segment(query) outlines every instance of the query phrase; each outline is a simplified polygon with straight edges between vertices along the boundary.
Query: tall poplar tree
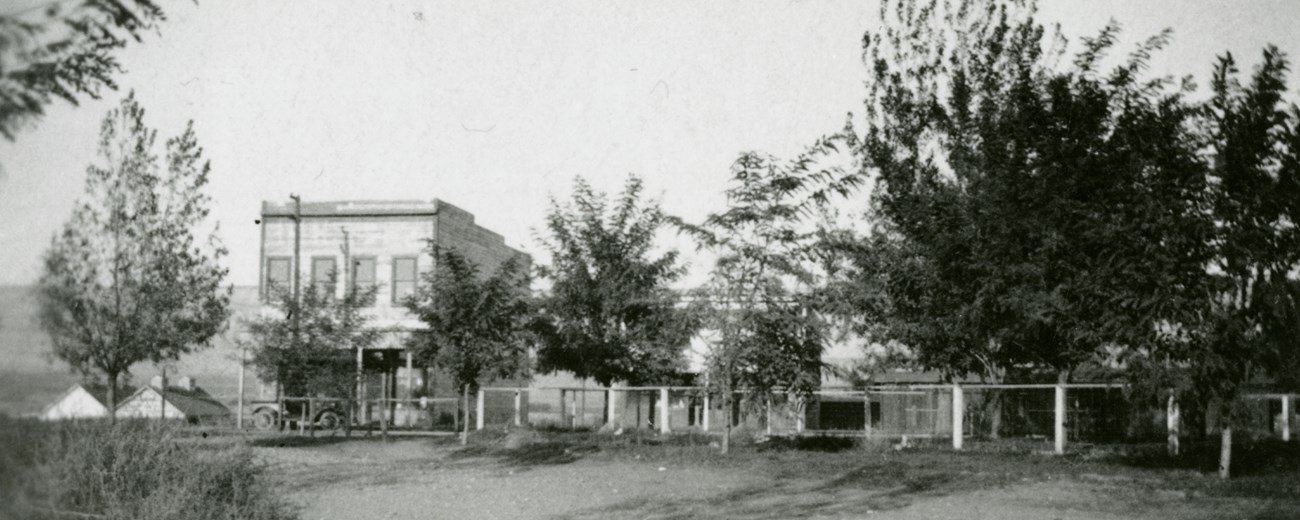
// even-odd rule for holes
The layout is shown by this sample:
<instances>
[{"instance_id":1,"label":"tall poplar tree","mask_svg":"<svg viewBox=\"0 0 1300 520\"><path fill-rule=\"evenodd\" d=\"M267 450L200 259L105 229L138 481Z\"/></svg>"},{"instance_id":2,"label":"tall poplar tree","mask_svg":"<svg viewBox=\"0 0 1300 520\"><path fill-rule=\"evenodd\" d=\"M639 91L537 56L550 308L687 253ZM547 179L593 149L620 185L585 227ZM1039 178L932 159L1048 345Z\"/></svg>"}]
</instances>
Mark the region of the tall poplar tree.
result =
<instances>
[{"instance_id":1,"label":"tall poplar tree","mask_svg":"<svg viewBox=\"0 0 1300 520\"><path fill-rule=\"evenodd\" d=\"M40 323L51 337L55 356L88 377L105 376L109 389L107 408L115 410L120 377L138 362L174 360L190 351L210 345L210 340L226 326L232 289L223 283L228 271L219 265L226 252L214 229L205 236L200 230L208 217L210 200L204 192L209 177L210 165L204 160L191 123L179 136L166 141L164 157L156 156L156 132L144 124L145 111L131 94L102 121L98 164L88 167L84 195L44 255L44 270L38 286Z\"/></svg>"}]
</instances>

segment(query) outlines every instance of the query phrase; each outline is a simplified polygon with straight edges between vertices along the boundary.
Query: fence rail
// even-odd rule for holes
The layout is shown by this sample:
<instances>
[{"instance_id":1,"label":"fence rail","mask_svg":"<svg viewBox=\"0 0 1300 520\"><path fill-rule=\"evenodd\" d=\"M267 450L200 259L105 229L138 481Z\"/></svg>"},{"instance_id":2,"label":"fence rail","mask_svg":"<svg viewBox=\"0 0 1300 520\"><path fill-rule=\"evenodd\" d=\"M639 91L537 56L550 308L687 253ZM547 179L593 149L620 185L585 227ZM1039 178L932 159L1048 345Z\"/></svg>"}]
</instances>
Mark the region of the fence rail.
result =
<instances>
[{"instance_id":1,"label":"fence rail","mask_svg":"<svg viewBox=\"0 0 1300 520\"><path fill-rule=\"evenodd\" d=\"M354 424L387 431L389 427L423 430L535 426L613 431L648 430L666 434L677 432L714 432L728 425L767 435L831 434L887 438L950 438L953 449L961 449L967 439L1023 438L1045 443L1044 448L1062 454L1068 442L1110 442L1129 439L1156 439L1182 430L1178 413L1161 403L1138 402L1125 394L1123 384L953 384L872 385L862 389L827 389L805 396L736 390L727 410L717 389L691 386L636 387L480 387L476 393L452 397L407 399L370 399L350 402L343 399L290 397L279 400L283 424L293 423L300 432L321 427L321 413L346 409ZM1273 436L1289 441L1298 422L1292 402L1298 394L1258 394L1242 396L1251 418L1248 435Z\"/></svg>"}]
</instances>

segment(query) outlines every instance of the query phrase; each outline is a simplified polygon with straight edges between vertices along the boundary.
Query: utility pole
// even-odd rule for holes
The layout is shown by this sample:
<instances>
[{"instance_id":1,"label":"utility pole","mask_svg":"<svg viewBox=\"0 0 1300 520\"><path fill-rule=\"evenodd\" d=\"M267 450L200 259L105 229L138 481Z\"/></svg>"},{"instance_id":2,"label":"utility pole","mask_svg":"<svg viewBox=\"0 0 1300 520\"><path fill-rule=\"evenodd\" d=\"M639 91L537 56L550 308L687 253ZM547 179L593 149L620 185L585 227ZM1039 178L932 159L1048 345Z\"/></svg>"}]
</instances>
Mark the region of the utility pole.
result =
<instances>
[{"instance_id":1,"label":"utility pole","mask_svg":"<svg viewBox=\"0 0 1300 520\"><path fill-rule=\"evenodd\" d=\"M237 405L237 430L243 431L245 380L246 348L246 342L241 339L240 344L240 362L238 376L238 385L239 391Z\"/></svg>"},{"instance_id":2,"label":"utility pole","mask_svg":"<svg viewBox=\"0 0 1300 520\"><path fill-rule=\"evenodd\" d=\"M297 349L299 340L300 318L300 234L301 213L300 200L300 196L293 194L289 194L294 203L294 212L293 216L294 224L294 241L293 274L292 280L294 305L292 325L292 348Z\"/></svg>"}]
</instances>

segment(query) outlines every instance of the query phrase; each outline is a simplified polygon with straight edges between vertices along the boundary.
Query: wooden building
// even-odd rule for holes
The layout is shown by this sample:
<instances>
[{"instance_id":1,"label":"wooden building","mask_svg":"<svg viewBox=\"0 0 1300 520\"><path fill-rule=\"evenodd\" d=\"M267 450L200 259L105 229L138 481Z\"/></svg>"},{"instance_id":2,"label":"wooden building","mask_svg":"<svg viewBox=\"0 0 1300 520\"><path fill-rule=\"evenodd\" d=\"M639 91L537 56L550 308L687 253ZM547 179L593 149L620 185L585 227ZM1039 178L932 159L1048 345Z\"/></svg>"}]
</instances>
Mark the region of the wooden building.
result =
<instances>
[{"instance_id":1,"label":"wooden building","mask_svg":"<svg viewBox=\"0 0 1300 520\"><path fill-rule=\"evenodd\" d=\"M391 399L409 399L439 393L445 396L455 391L413 355L405 346L408 335L424 326L402 305L403 299L414 293L422 275L435 268L433 257L429 253L429 243L457 251L489 272L511 257L522 257L527 264L532 260L525 254L506 245L503 236L476 224L473 214L442 200L389 201L263 202L261 214L260 292L265 304L271 286L292 288L296 256L300 288L328 283L331 273L338 273L330 290L341 297L349 284L377 286L376 302L367 312L372 326L384 332L381 341L356 356L363 383L357 392L362 399L378 399L385 391ZM398 405L393 416L400 421L405 415ZM373 419L368 410L362 410L363 422ZM351 266L344 266L345 246Z\"/></svg>"},{"instance_id":2,"label":"wooden building","mask_svg":"<svg viewBox=\"0 0 1300 520\"><path fill-rule=\"evenodd\" d=\"M232 416L230 410L202 389L197 386L194 379L189 377L178 378L175 385L168 384L165 392L160 391L163 386L163 377L155 376L149 385L143 387L131 394L117 407L117 418L162 418L182 420L194 424L207 424L227 419Z\"/></svg>"}]
</instances>

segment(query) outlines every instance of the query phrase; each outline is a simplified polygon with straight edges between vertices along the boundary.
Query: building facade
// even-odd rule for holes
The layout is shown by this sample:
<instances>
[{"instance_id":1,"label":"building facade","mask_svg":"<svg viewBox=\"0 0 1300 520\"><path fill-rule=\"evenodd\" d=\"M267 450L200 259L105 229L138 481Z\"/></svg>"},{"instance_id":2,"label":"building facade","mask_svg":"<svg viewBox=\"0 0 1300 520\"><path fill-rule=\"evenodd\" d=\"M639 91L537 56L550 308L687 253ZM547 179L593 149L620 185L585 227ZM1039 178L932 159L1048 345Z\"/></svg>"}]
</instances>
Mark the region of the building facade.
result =
<instances>
[{"instance_id":1,"label":"building facade","mask_svg":"<svg viewBox=\"0 0 1300 520\"><path fill-rule=\"evenodd\" d=\"M359 394L364 399L376 399L386 391L391 399L410 399L434 393L437 376L406 348L406 337L423 326L402 304L404 298L414 293L423 275L436 268L429 244L456 250L488 272L512 257L522 257L527 264L532 260L525 254L506 245L503 236L476 224L472 213L438 199L393 201L263 202L261 214L260 294L266 307L275 287L289 290L293 283L295 249L300 288L333 283L328 289L341 297L350 283L378 288L374 305L366 310L371 326L383 331L382 339L363 352L358 352L358 369L364 375Z\"/></svg>"}]
</instances>

